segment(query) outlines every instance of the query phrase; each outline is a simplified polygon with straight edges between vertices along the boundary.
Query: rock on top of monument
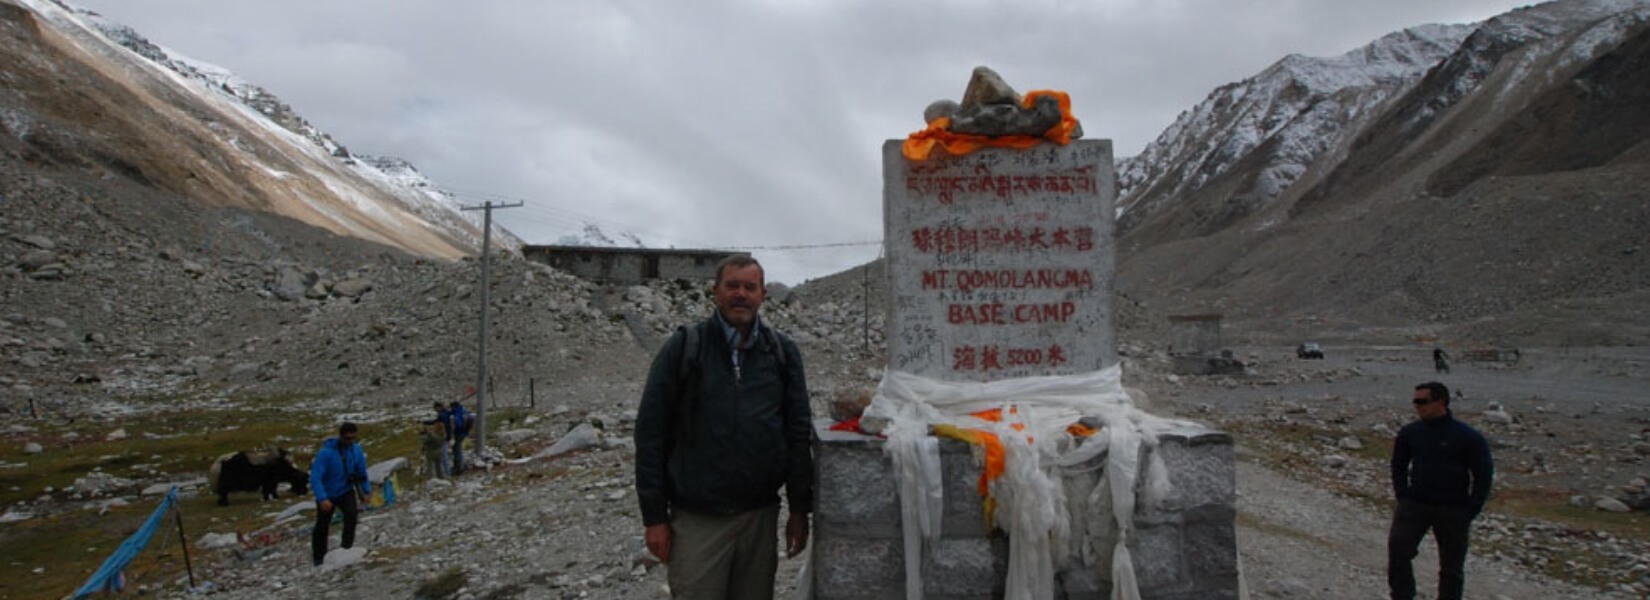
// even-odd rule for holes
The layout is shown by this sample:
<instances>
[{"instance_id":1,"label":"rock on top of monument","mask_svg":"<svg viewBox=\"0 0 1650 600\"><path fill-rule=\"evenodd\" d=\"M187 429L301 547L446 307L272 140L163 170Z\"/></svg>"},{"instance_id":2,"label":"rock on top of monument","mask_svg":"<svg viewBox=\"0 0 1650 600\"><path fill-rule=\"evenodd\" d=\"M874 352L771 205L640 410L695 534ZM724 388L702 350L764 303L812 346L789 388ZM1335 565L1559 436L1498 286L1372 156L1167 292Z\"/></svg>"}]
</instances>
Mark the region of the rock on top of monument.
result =
<instances>
[{"instance_id":1,"label":"rock on top of monument","mask_svg":"<svg viewBox=\"0 0 1650 600\"><path fill-rule=\"evenodd\" d=\"M993 70L986 66L978 66L973 70L969 83L965 89L959 109L965 111L979 108L985 105L1007 105L1018 107L1023 102L1022 97Z\"/></svg>"},{"instance_id":2,"label":"rock on top of monument","mask_svg":"<svg viewBox=\"0 0 1650 600\"><path fill-rule=\"evenodd\" d=\"M937 100L924 109L924 123L931 123L942 117L951 119L946 130L953 133L991 137L1018 135L1037 137L1042 136L1061 124L1066 116L1057 97L1045 94L1034 94L1031 107L1026 107L1024 98L995 71L985 66L978 66L973 71L960 103L945 99ZM1075 124L1069 139L1079 139L1082 135L1080 124Z\"/></svg>"}]
</instances>

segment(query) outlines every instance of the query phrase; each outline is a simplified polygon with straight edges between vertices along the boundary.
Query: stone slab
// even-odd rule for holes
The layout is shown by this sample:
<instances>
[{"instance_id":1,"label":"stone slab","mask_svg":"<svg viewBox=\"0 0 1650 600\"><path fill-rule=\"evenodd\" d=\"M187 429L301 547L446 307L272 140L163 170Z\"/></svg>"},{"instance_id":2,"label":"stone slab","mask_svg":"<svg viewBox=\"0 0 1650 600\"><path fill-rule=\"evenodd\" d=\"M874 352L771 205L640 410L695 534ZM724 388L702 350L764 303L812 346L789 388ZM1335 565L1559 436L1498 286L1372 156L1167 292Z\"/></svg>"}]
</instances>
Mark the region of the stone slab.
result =
<instances>
[{"instance_id":1,"label":"stone slab","mask_svg":"<svg viewBox=\"0 0 1650 600\"><path fill-rule=\"evenodd\" d=\"M822 446L830 451L816 452L816 506L814 516L816 527L860 531L861 537L898 537L901 517L896 481L892 474L892 463L885 453L881 439L852 433L828 431L823 423L815 423ZM873 473L887 476L866 476Z\"/></svg>"},{"instance_id":2,"label":"stone slab","mask_svg":"<svg viewBox=\"0 0 1650 600\"><path fill-rule=\"evenodd\" d=\"M1160 453L1169 475L1172 489L1159 508L1165 511L1179 511L1211 504L1230 506L1235 504L1235 465L1230 434L1206 431L1176 431L1160 437L1156 451Z\"/></svg>"},{"instance_id":3,"label":"stone slab","mask_svg":"<svg viewBox=\"0 0 1650 600\"><path fill-rule=\"evenodd\" d=\"M1049 142L1027 150L987 148L957 157L941 152L924 161L910 161L901 154L902 140L890 140L884 144L884 235L892 300L888 309L889 368L932 378L953 381L986 381L1041 375L1065 375L1095 371L1116 363L1112 305L1116 182L1110 140L1079 140L1063 147Z\"/></svg>"}]
</instances>

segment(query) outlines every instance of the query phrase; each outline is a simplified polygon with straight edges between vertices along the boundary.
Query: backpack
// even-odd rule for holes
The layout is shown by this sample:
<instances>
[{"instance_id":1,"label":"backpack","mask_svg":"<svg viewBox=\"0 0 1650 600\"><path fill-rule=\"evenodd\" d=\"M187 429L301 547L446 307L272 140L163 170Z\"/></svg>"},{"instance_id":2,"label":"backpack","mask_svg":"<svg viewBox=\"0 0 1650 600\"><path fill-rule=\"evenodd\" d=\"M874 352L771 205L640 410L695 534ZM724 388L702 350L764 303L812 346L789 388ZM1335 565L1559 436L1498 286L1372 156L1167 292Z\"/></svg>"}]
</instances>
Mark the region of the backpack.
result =
<instances>
[{"instance_id":1,"label":"backpack","mask_svg":"<svg viewBox=\"0 0 1650 600\"><path fill-rule=\"evenodd\" d=\"M694 428L686 426L692 422L698 399L697 392L701 367L699 354L701 345L699 325L683 325L678 328L682 334L683 346L675 380L675 384L679 394L672 405L677 414L674 420L686 445L693 445ZM789 341L783 334L771 328L758 326L758 331L764 336L767 347L774 356L778 365L782 389L789 389L788 359L781 342Z\"/></svg>"},{"instance_id":2,"label":"backpack","mask_svg":"<svg viewBox=\"0 0 1650 600\"><path fill-rule=\"evenodd\" d=\"M453 424L453 431L451 432L454 437L460 437L467 436L474 422L474 414L460 406L460 407L452 411L451 416Z\"/></svg>"}]
</instances>

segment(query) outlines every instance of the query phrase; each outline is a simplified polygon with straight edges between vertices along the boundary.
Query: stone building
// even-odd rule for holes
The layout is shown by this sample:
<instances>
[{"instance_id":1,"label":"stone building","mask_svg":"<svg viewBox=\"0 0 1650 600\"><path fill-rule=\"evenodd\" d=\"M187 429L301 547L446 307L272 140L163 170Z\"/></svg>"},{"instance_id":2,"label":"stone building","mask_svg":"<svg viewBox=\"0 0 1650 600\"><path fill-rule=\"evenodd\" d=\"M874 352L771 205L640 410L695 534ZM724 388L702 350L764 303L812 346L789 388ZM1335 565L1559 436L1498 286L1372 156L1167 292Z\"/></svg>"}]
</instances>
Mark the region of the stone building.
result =
<instances>
[{"instance_id":1,"label":"stone building","mask_svg":"<svg viewBox=\"0 0 1650 600\"><path fill-rule=\"evenodd\" d=\"M738 252L722 250L661 249L546 245L527 245L522 248L523 256L528 260L543 263L594 282L621 285L634 285L657 279L711 280L716 276L715 267L723 259Z\"/></svg>"}]
</instances>

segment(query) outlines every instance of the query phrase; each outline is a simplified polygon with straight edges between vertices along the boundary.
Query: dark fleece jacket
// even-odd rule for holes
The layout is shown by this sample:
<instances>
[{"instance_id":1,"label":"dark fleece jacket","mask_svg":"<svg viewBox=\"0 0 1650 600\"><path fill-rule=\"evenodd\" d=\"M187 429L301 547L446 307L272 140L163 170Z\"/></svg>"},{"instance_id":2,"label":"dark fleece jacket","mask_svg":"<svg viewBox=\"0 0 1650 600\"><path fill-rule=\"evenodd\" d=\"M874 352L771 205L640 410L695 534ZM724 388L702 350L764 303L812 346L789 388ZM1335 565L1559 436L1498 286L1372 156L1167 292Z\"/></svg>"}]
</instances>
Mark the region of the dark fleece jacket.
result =
<instances>
[{"instance_id":1,"label":"dark fleece jacket","mask_svg":"<svg viewBox=\"0 0 1650 600\"><path fill-rule=\"evenodd\" d=\"M1390 467L1395 496L1400 500L1411 500L1431 505L1466 507L1472 517L1480 513L1489 495L1493 479L1493 463L1488 445L1482 434L1470 426L1453 418L1453 412L1432 420L1418 420L1403 427L1396 436Z\"/></svg>"},{"instance_id":2,"label":"dark fleece jacket","mask_svg":"<svg viewBox=\"0 0 1650 600\"><path fill-rule=\"evenodd\" d=\"M637 492L645 526L670 522L670 511L677 508L708 514L734 514L779 503L778 489L786 489L790 513L811 513L813 500L812 422L801 356L794 343L779 335L757 334L754 346L742 352L741 368L735 371L720 320L714 316L698 324L697 372L692 390L679 389L690 382L677 381L685 343L684 333L679 329L654 358L635 422ZM783 366L778 357L779 351L786 355Z\"/></svg>"}]
</instances>

